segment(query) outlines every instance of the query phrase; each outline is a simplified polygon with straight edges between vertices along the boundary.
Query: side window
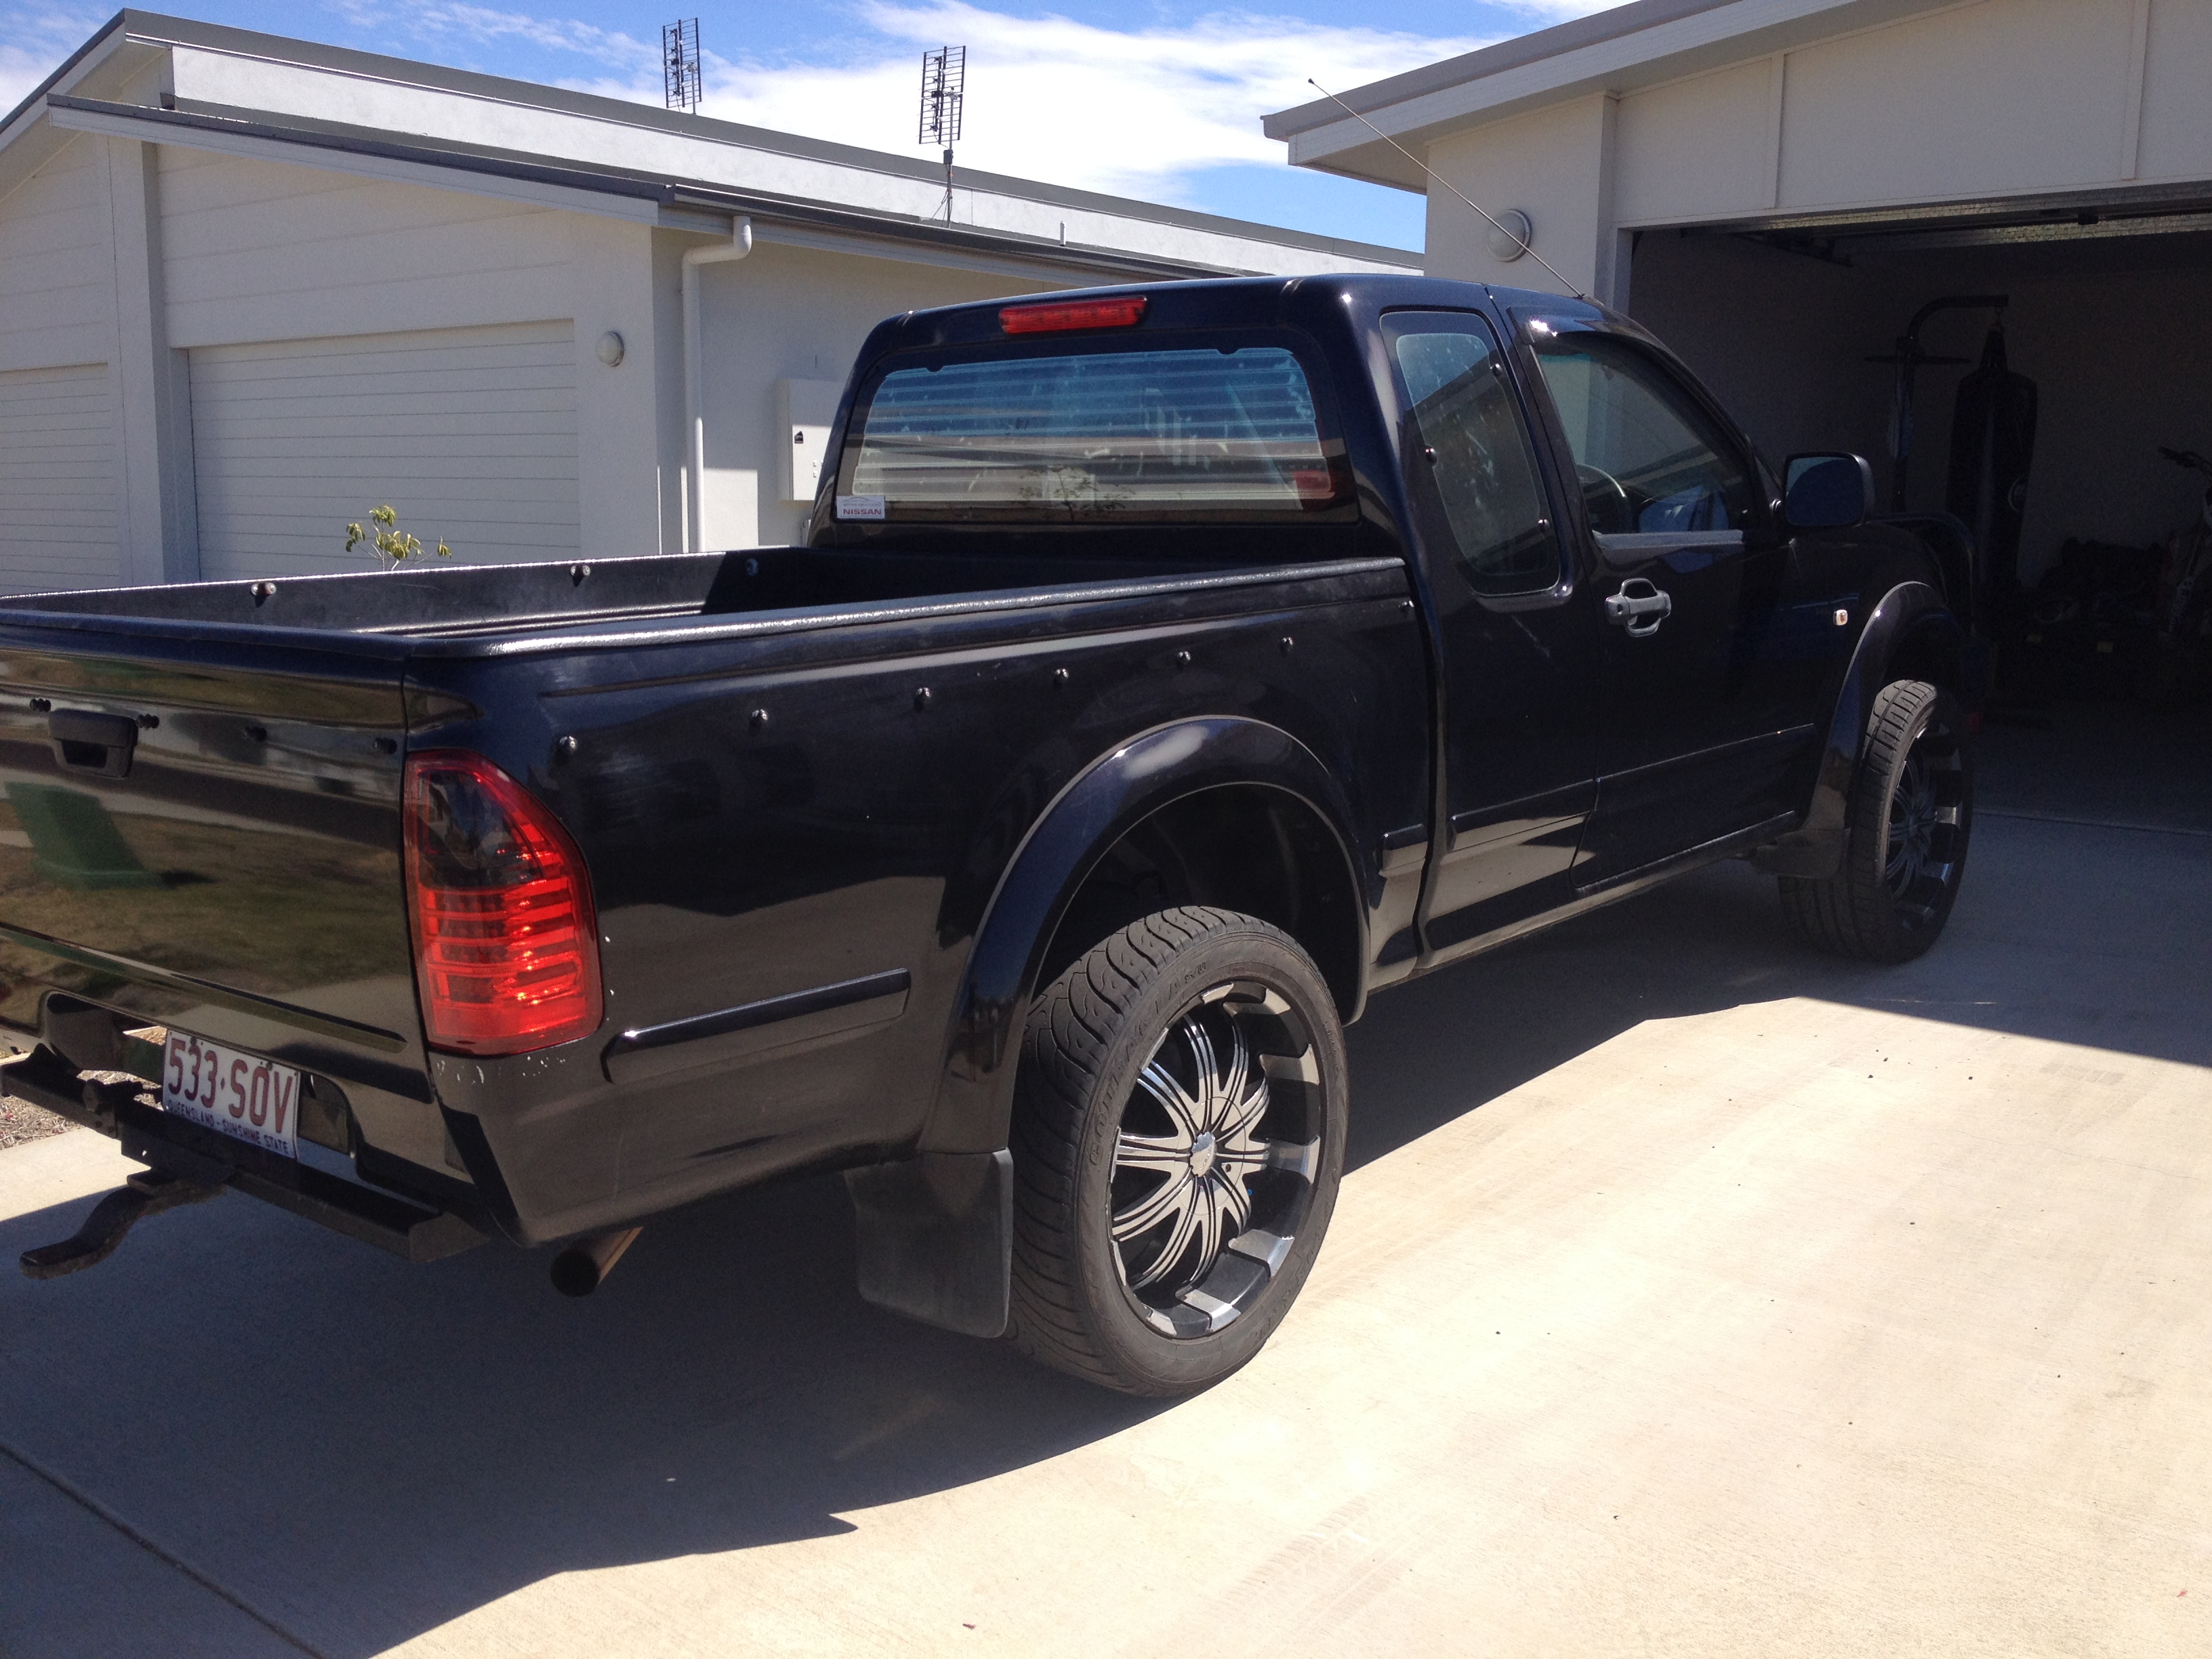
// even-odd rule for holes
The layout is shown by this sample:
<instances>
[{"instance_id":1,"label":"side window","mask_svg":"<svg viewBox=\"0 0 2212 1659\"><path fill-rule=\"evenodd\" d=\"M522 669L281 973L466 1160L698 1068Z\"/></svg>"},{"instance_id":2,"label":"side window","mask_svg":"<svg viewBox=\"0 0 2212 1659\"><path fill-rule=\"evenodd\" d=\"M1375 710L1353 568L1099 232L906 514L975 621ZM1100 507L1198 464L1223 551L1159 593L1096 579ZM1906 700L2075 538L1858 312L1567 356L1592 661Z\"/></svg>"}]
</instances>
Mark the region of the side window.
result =
<instances>
[{"instance_id":1,"label":"side window","mask_svg":"<svg viewBox=\"0 0 2212 1659\"><path fill-rule=\"evenodd\" d=\"M1498 595L1539 592L1560 580L1559 556L1529 440L1494 340L1480 319L1471 315L1395 313L1383 319L1414 431L1410 439L1433 457L1425 463L1465 580L1479 593Z\"/></svg>"},{"instance_id":2,"label":"side window","mask_svg":"<svg viewBox=\"0 0 2212 1659\"><path fill-rule=\"evenodd\" d=\"M1628 342L1601 334L1537 331L1533 343L1573 454L1591 528L1600 533L1679 533L1742 529L1756 493L1747 464L1694 401L1659 365Z\"/></svg>"}]
</instances>

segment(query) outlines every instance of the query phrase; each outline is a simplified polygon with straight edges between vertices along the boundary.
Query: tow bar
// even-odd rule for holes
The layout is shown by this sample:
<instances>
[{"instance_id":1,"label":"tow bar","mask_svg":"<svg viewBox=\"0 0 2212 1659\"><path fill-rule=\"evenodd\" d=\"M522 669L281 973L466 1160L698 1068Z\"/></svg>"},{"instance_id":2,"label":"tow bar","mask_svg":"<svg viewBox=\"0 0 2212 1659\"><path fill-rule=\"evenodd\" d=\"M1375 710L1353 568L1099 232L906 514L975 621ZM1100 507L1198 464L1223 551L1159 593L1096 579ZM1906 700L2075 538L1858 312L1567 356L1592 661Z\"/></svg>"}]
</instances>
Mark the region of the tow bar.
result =
<instances>
[{"instance_id":1,"label":"tow bar","mask_svg":"<svg viewBox=\"0 0 2212 1659\"><path fill-rule=\"evenodd\" d=\"M151 1097L148 1079L113 1082L83 1077L73 1064L42 1043L28 1055L0 1062L0 1092L27 1101L118 1140L123 1156L152 1166L102 1199L74 1238L25 1254L21 1265L26 1275L44 1279L93 1266L111 1255L130 1227L143 1216L210 1197L228 1186L416 1263L436 1261L485 1243L493 1224L440 1210L423 1200L343 1177L235 1139L162 1110Z\"/></svg>"},{"instance_id":2,"label":"tow bar","mask_svg":"<svg viewBox=\"0 0 2212 1659\"><path fill-rule=\"evenodd\" d=\"M102 1196L76 1234L64 1241L24 1252L19 1260L21 1273L35 1279L50 1279L97 1265L112 1253L136 1222L151 1214L217 1197L224 1188L194 1182L155 1170L129 1176L125 1185Z\"/></svg>"}]
</instances>

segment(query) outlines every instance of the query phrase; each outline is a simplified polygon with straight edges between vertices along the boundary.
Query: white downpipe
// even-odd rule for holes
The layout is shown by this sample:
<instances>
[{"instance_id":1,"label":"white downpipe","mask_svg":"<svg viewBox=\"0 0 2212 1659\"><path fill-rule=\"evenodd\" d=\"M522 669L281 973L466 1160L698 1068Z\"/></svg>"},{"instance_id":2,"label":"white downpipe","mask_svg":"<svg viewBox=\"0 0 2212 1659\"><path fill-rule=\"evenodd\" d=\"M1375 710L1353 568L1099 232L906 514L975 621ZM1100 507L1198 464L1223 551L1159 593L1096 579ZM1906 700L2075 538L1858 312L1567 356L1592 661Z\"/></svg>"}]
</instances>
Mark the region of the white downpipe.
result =
<instances>
[{"instance_id":1,"label":"white downpipe","mask_svg":"<svg viewBox=\"0 0 2212 1659\"><path fill-rule=\"evenodd\" d=\"M684 551L703 551L703 351L697 266L743 259L753 250L753 228L749 216L734 219L730 242L695 246L684 252L681 260L681 302L684 337L684 387L686 432L686 486Z\"/></svg>"}]
</instances>

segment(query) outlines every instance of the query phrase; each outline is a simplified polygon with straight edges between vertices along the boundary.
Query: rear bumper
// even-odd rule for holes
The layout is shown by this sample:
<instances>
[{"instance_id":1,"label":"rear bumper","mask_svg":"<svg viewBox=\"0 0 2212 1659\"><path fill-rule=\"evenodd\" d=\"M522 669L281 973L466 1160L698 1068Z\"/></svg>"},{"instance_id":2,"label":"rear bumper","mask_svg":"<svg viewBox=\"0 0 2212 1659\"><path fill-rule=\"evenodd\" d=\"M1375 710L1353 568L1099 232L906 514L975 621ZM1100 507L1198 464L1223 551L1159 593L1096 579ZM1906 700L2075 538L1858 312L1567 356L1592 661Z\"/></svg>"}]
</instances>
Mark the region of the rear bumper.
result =
<instances>
[{"instance_id":1,"label":"rear bumper","mask_svg":"<svg viewBox=\"0 0 2212 1659\"><path fill-rule=\"evenodd\" d=\"M28 1055L0 1064L0 1087L11 1095L118 1139L125 1155L167 1174L207 1185L228 1186L412 1261L428 1263L486 1242L486 1225L456 1213L422 1206L392 1194L353 1182L234 1139L161 1110L150 1096L129 1085L88 1082L54 1051L41 1046Z\"/></svg>"}]
</instances>

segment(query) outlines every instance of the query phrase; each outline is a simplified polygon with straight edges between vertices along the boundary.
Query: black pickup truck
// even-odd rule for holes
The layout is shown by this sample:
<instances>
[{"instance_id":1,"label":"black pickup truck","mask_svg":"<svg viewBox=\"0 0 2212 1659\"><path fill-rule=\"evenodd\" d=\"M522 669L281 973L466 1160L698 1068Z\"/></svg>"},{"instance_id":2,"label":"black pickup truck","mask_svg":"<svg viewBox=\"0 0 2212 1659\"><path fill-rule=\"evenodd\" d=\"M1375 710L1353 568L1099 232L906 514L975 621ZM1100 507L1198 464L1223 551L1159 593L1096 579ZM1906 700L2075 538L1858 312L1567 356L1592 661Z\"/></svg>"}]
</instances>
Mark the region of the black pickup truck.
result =
<instances>
[{"instance_id":1,"label":"black pickup truck","mask_svg":"<svg viewBox=\"0 0 2212 1659\"><path fill-rule=\"evenodd\" d=\"M0 1019L25 1036L7 1091L94 1124L148 1168L24 1269L51 1277L100 1259L138 1216L233 1186L422 1261L487 1240L558 1244L556 1283L586 1291L650 1216L802 1170L846 1172L866 1297L1129 1391L1198 1388L1247 1360L1284 1316L1315 1259L1336 1196L1351 1101L1342 1034L1373 992L1718 859L1746 855L1779 877L1787 921L1812 943L1881 962L1927 950L1958 893L1971 822L1966 562L1939 538L1868 517L1871 477L1856 456L1797 456L1777 476L1685 368L1638 325L1589 303L1434 280L1352 277L1168 283L904 314L872 332L848 386L805 547L39 595L0 607Z\"/></svg>"}]
</instances>

